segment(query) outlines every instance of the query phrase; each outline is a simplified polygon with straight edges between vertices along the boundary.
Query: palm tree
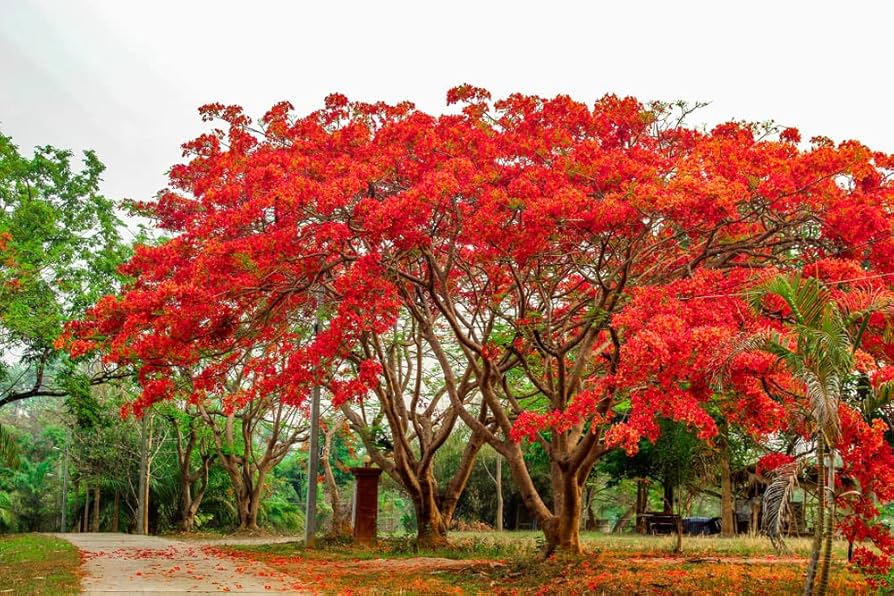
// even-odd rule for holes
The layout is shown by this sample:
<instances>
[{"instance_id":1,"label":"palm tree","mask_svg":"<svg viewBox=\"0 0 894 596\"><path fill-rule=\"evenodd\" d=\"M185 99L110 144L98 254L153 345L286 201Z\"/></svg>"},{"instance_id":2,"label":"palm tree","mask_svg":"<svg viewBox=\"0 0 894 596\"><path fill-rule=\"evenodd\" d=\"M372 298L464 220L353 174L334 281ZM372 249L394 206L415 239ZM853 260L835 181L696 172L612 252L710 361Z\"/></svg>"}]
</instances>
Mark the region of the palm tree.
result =
<instances>
[{"instance_id":1,"label":"palm tree","mask_svg":"<svg viewBox=\"0 0 894 596\"><path fill-rule=\"evenodd\" d=\"M780 315L785 326L782 332L764 332L748 339L739 351L758 349L773 354L805 388L805 413L812 428L816 451L818 510L804 595L825 594L828 586L834 518L834 480L836 447L840 434L839 406L844 387L855 373L855 355L872 313L890 309L891 303L887 297L875 297L868 306L858 311L849 311L839 306L832 298L828 289L817 279L794 276L776 276L760 286L752 295L752 305L761 310L767 296L774 295L782 299L791 312ZM790 466L781 472L765 493L765 529L777 547L782 543L779 534L785 507L800 466Z\"/></svg>"}]
</instances>

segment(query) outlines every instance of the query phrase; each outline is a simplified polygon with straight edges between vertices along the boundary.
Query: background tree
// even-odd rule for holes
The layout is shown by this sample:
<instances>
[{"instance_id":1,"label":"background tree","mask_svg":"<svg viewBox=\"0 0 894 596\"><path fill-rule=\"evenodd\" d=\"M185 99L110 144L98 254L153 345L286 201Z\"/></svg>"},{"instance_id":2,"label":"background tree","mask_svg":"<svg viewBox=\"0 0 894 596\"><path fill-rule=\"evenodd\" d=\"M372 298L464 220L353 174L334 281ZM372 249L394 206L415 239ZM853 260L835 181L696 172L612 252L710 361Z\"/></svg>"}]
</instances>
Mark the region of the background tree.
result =
<instances>
[{"instance_id":1,"label":"background tree","mask_svg":"<svg viewBox=\"0 0 894 596\"><path fill-rule=\"evenodd\" d=\"M211 432L204 420L200 416L197 408L188 403L166 405L161 414L172 426L176 447L180 497L179 524L182 531L188 532L193 530L196 517L208 487L211 466L214 459Z\"/></svg>"},{"instance_id":2,"label":"background tree","mask_svg":"<svg viewBox=\"0 0 894 596\"><path fill-rule=\"evenodd\" d=\"M344 476L351 459L356 460L345 447L350 438L346 436L350 432L343 416L337 415L327 419L324 429L323 444L320 460L323 468L325 488L331 511L329 534L334 537L350 537L353 532L350 511L343 500L339 480L336 476L336 471L340 472L339 476Z\"/></svg>"},{"instance_id":3,"label":"background tree","mask_svg":"<svg viewBox=\"0 0 894 596\"><path fill-rule=\"evenodd\" d=\"M119 235L121 224L115 213L114 204L99 193L100 176L104 167L92 151L85 151L81 171L72 170L72 152L47 146L37 148L31 159L21 156L10 138L0 134L0 406L35 396L66 396L80 373L54 345L66 321L79 316L103 295L115 290L120 279L116 269L130 251ZM88 376L90 383L103 382L103 375Z\"/></svg>"},{"instance_id":4,"label":"background tree","mask_svg":"<svg viewBox=\"0 0 894 596\"><path fill-rule=\"evenodd\" d=\"M250 400L241 400L236 385L230 394L222 396L219 401L207 401L196 405L201 418L211 430L218 460L229 475L236 500L240 530L258 530L258 515L261 510L266 478L273 468L287 456L292 446L305 438L306 422L299 410L282 401L274 394L256 397Z\"/></svg>"},{"instance_id":5,"label":"background tree","mask_svg":"<svg viewBox=\"0 0 894 596\"><path fill-rule=\"evenodd\" d=\"M469 370L460 368L446 373L443 366L454 366L455 358L448 364L433 357L429 343L414 320L397 322L387 334L368 333L362 336L355 360L358 367L377 365L382 381L370 384L375 400L361 399L343 405L342 410L354 431L360 436L370 457L400 485L413 502L417 527L417 543L433 547L444 544L458 503L484 441L478 432L467 435L460 456L449 474L436 475L435 465L437 454L455 430L460 416L451 401L455 399L464 404L471 402L476 395ZM487 424L487 407L478 403L478 419ZM445 380L449 375L462 379L455 387Z\"/></svg>"}]
</instances>

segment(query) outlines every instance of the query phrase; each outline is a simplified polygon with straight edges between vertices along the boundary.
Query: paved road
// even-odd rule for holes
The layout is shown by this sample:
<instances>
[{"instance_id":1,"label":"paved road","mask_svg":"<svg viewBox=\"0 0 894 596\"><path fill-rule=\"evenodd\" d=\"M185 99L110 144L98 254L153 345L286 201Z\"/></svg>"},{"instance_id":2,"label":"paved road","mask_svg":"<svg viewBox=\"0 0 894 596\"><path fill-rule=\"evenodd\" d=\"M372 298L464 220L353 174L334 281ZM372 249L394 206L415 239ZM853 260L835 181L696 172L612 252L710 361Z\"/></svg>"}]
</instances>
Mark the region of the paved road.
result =
<instances>
[{"instance_id":1,"label":"paved road","mask_svg":"<svg viewBox=\"0 0 894 596\"><path fill-rule=\"evenodd\" d=\"M79 534L56 534L72 543L81 551L82 593L108 596L114 594L205 594L225 592L247 594L267 594L275 592L307 593L308 589L281 573L256 562L219 556L208 545L197 542L184 542L157 537L107 533L83 533Z\"/></svg>"}]
</instances>

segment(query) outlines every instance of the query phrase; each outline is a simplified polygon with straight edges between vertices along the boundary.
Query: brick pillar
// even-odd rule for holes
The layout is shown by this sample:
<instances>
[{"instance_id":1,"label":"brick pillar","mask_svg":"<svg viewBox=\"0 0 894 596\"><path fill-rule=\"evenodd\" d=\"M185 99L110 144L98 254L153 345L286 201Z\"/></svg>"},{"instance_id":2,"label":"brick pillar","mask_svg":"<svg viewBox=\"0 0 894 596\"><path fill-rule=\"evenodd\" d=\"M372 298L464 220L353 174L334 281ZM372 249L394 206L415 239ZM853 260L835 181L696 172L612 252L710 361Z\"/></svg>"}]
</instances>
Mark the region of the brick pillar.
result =
<instances>
[{"instance_id":1,"label":"brick pillar","mask_svg":"<svg viewBox=\"0 0 894 596\"><path fill-rule=\"evenodd\" d=\"M378 488L379 478L383 470L378 468L366 467L360 467L349 470L356 478L354 501L353 523L354 533L354 542L360 544L371 544L376 541L378 496Z\"/></svg>"}]
</instances>

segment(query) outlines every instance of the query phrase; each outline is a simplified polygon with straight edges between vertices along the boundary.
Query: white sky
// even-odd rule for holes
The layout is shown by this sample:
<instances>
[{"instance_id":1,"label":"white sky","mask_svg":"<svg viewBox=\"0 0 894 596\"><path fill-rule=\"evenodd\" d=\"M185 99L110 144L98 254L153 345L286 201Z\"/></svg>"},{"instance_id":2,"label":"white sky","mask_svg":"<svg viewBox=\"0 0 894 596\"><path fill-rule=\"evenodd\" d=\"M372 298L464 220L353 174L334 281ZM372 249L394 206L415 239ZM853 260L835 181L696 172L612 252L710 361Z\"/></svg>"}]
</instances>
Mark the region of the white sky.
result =
<instances>
[{"instance_id":1,"label":"white sky","mask_svg":"<svg viewBox=\"0 0 894 596\"><path fill-rule=\"evenodd\" d=\"M239 103L253 116L259 116L276 101L288 98L301 114L321 106L324 95L337 90L355 99L396 101L407 98L428 112L441 113L447 88L466 82L488 88L498 97L516 91L550 96L562 92L589 103L608 92L648 99L711 100L698 119L709 124L732 118L775 121L800 128L805 138L821 133L836 140L858 139L875 149L894 152L894 120L891 116L894 4L882 1L818 2L649 2L464 2L274 2L75 0L0 0L0 131L11 136L24 152L38 144L95 149L106 166L104 191L110 198L149 198L165 185L165 170L180 159L180 144L204 130L194 109L207 102Z\"/></svg>"}]
</instances>

